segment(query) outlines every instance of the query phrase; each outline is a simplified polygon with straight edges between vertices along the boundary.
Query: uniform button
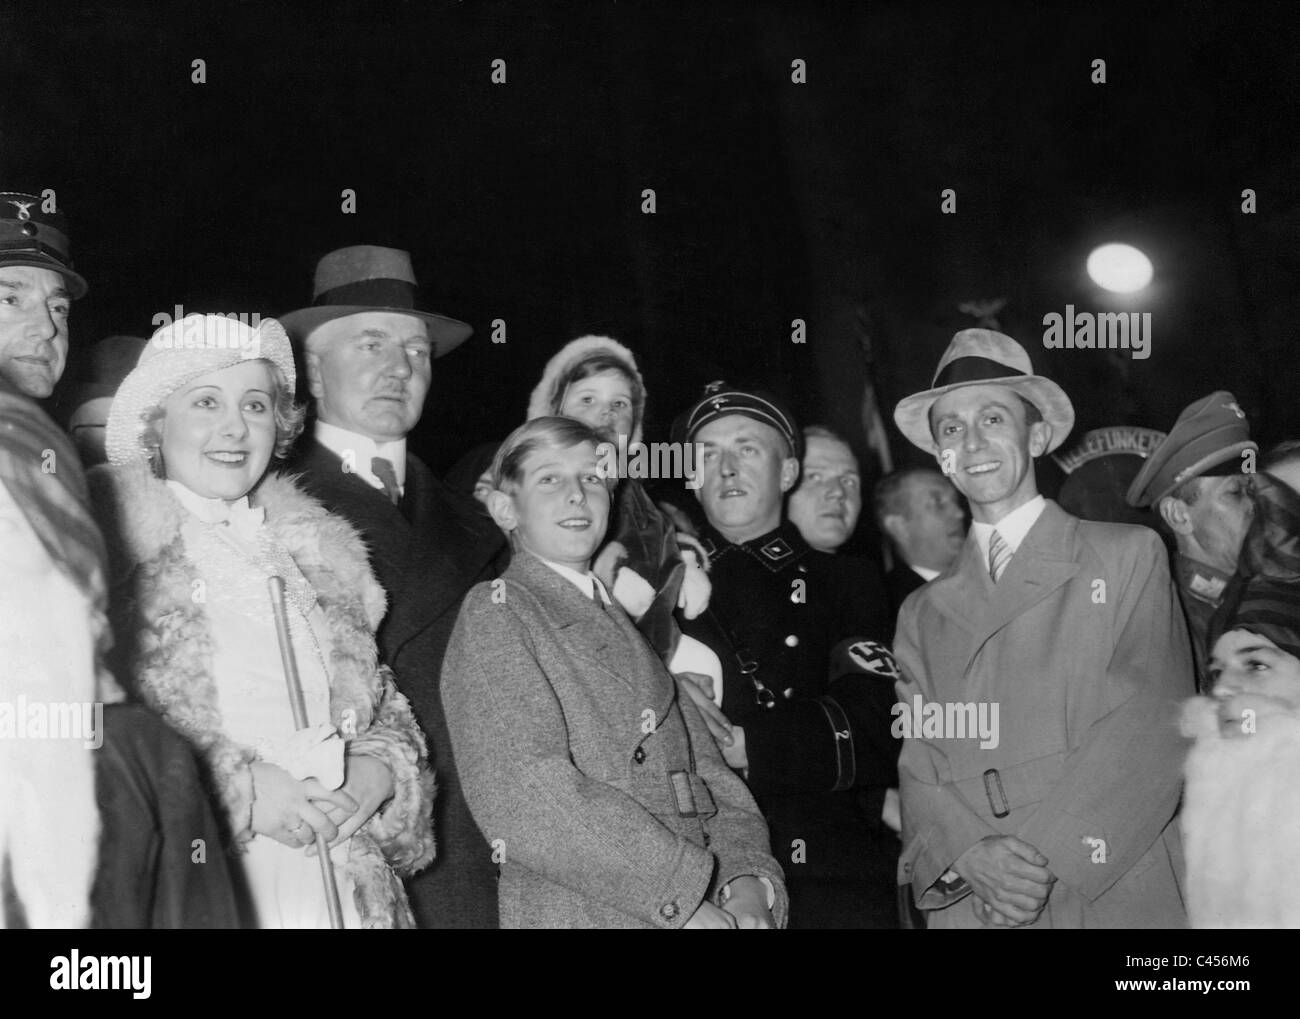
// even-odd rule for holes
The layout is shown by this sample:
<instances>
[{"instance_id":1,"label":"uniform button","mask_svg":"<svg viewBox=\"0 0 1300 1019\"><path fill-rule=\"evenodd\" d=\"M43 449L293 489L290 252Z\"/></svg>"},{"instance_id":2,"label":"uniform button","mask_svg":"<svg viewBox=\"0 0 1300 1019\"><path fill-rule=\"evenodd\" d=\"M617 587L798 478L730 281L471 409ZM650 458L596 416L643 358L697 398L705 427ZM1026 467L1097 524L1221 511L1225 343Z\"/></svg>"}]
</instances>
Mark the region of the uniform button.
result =
<instances>
[{"instance_id":1,"label":"uniform button","mask_svg":"<svg viewBox=\"0 0 1300 1019\"><path fill-rule=\"evenodd\" d=\"M912 871L912 863L904 863L903 868L904 872L910 874Z\"/></svg>"},{"instance_id":2,"label":"uniform button","mask_svg":"<svg viewBox=\"0 0 1300 1019\"><path fill-rule=\"evenodd\" d=\"M676 902L669 902L660 907L660 913L663 918L667 920L671 920L677 917L679 913L679 908Z\"/></svg>"},{"instance_id":3,"label":"uniform button","mask_svg":"<svg viewBox=\"0 0 1300 1019\"><path fill-rule=\"evenodd\" d=\"M646 752L642 746L638 746L634 752L633 757L634 762L638 764L638 765L644 763L646 756Z\"/></svg>"},{"instance_id":4,"label":"uniform button","mask_svg":"<svg viewBox=\"0 0 1300 1019\"><path fill-rule=\"evenodd\" d=\"M803 573L807 573L807 566L804 564L799 564L797 568L798 572Z\"/></svg>"},{"instance_id":5,"label":"uniform button","mask_svg":"<svg viewBox=\"0 0 1300 1019\"><path fill-rule=\"evenodd\" d=\"M788 700L793 698L795 694L795 690L792 688L786 688L783 692L784 698Z\"/></svg>"},{"instance_id":6,"label":"uniform button","mask_svg":"<svg viewBox=\"0 0 1300 1019\"><path fill-rule=\"evenodd\" d=\"M787 647L793 648L798 646L799 642L798 636L794 634L791 634L785 637L784 642Z\"/></svg>"}]
</instances>

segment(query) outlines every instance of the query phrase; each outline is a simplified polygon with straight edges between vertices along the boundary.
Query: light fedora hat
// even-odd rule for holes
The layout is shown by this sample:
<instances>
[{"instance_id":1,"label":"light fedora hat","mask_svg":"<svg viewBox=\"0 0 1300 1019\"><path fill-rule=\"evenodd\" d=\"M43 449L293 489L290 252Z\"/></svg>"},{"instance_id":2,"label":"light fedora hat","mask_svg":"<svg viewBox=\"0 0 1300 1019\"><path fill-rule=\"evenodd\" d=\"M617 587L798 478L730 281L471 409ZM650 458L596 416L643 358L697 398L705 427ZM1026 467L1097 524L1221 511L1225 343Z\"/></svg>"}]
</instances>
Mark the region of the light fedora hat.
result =
<instances>
[{"instance_id":1,"label":"light fedora hat","mask_svg":"<svg viewBox=\"0 0 1300 1019\"><path fill-rule=\"evenodd\" d=\"M1063 444L1074 425L1075 413L1069 398L1055 382L1034 373L1028 354L1022 346L1010 337L992 330L973 328L956 333L940 361L929 390L904 398L895 408L894 419L902 434L915 445L927 452L934 452L935 444L930 428L929 413L935 401L950 391L970 385L1001 385L1014 391L1036 406L1051 429L1051 438L1046 452L1051 452Z\"/></svg>"},{"instance_id":2,"label":"light fedora hat","mask_svg":"<svg viewBox=\"0 0 1300 1019\"><path fill-rule=\"evenodd\" d=\"M427 325L435 357L441 357L467 339L474 332L467 323L417 308L417 285L409 253L399 249L368 245L359 245L334 250L320 259L315 270L312 306L290 312L279 318L292 339L302 343L312 331L325 322L363 312L373 311L405 314L423 320Z\"/></svg>"}]
</instances>

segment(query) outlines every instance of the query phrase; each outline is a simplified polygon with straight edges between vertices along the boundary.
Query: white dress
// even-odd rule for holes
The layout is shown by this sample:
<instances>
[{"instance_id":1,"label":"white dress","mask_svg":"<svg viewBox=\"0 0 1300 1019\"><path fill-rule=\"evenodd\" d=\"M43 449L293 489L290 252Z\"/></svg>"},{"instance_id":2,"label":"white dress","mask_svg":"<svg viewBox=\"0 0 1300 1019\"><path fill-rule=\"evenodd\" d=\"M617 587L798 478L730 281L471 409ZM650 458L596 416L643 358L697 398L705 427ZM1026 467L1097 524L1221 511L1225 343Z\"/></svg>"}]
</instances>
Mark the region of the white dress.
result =
<instances>
[{"instance_id":1,"label":"white dress","mask_svg":"<svg viewBox=\"0 0 1300 1019\"><path fill-rule=\"evenodd\" d=\"M259 758L289 767L295 727L271 605L267 579L277 574L284 579L290 631L310 727L331 727L327 663L332 643L324 615L308 582L262 522L260 508L249 508L247 497L232 503L202 498L173 480L166 484L190 514L181 529L186 554L195 567L200 580L191 596L205 608L213 644L213 676L225 734L234 742L252 749ZM326 928L330 926L319 859L258 833L247 844L241 859L260 928ZM343 842L331 854L346 928L360 928L351 880L345 874L350 842ZM335 736L323 754L334 761L311 772L330 787L341 780L343 743Z\"/></svg>"}]
</instances>

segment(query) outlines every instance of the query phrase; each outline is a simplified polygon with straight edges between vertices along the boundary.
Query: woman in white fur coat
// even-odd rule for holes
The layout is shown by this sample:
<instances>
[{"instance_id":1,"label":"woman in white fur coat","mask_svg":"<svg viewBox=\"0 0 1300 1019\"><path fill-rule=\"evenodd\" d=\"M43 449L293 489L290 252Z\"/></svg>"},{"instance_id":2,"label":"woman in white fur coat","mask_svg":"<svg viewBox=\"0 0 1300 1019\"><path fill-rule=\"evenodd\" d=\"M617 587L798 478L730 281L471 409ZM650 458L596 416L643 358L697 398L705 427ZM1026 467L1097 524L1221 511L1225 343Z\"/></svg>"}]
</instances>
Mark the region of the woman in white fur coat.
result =
<instances>
[{"instance_id":1,"label":"woman in white fur coat","mask_svg":"<svg viewBox=\"0 0 1300 1019\"><path fill-rule=\"evenodd\" d=\"M1300 855L1300 494L1267 474L1257 475L1254 521L1244 542L1238 570L1211 625L1207 696L1195 698L1184 707L1183 732L1196 740L1185 766L1186 782L1181 820L1186 852L1189 920L1198 928L1300 928L1300 883L1295 880L1295 864Z\"/></svg>"},{"instance_id":2,"label":"woman in white fur coat","mask_svg":"<svg viewBox=\"0 0 1300 1019\"><path fill-rule=\"evenodd\" d=\"M110 465L91 471L91 487L109 547L118 675L200 750L242 865L255 925L262 927L327 927L330 921L314 844L318 833L328 839L346 927L413 927L401 879L425 866L433 857L432 788L423 735L387 669L378 663L374 632L383 615L386 597L371 574L363 544L353 528L269 468L273 455L283 456L302 427L302 411L293 404L295 370L288 338L275 319L263 319L256 330L219 316L189 316L157 332L115 398L106 433ZM291 639L310 726L295 730L266 583L275 574L284 578Z\"/></svg>"}]
</instances>

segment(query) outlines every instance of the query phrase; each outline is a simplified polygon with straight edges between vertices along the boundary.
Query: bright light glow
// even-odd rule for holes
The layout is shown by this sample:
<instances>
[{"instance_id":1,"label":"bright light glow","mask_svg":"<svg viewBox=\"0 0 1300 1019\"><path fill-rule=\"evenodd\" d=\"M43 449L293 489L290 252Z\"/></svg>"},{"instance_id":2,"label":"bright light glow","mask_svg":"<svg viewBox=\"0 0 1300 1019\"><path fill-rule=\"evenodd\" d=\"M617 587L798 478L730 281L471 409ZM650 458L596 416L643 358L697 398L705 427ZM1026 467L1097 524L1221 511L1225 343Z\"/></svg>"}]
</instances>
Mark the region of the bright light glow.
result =
<instances>
[{"instance_id":1,"label":"bright light glow","mask_svg":"<svg viewBox=\"0 0 1300 1019\"><path fill-rule=\"evenodd\" d=\"M1096 248L1087 258L1087 271L1092 280L1103 289L1118 293L1131 293L1141 290L1150 284L1153 277L1152 263L1143 252L1127 244L1111 243Z\"/></svg>"}]
</instances>

